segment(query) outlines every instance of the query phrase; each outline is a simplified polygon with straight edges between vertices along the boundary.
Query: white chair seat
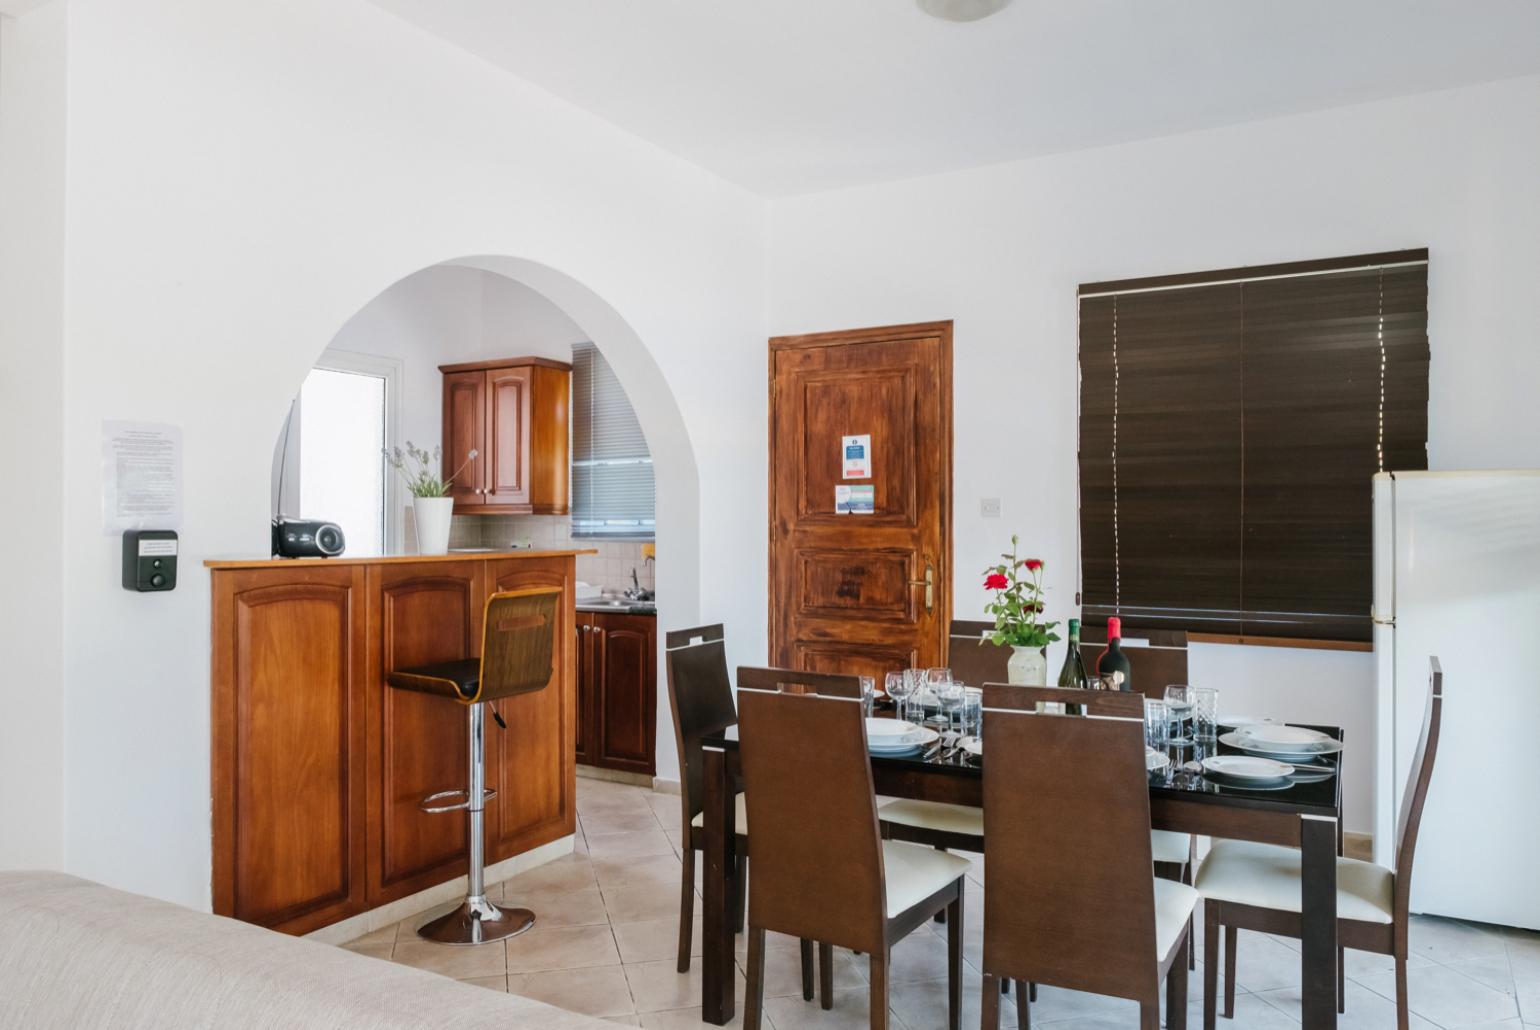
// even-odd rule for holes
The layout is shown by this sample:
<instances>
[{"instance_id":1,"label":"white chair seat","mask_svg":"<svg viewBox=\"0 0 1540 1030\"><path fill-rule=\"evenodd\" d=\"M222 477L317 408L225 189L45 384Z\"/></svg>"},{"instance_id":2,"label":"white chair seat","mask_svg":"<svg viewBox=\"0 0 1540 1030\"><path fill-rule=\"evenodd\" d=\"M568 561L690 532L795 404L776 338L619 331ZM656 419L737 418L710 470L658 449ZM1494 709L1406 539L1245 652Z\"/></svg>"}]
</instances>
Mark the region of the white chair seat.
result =
<instances>
[{"instance_id":1,"label":"white chair seat","mask_svg":"<svg viewBox=\"0 0 1540 1030\"><path fill-rule=\"evenodd\" d=\"M744 794L740 791L735 797L735 834L743 835L747 834L747 810L745 804ZM702 828L704 824L704 812L698 814L692 819L691 826L695 828Z\"/></svg>"},{"instance_id":2,"label":"white chair seat","mask_svg":"<svg viewBox=\"0 0 1540 1030\"><path fill-rule=\"evenodd\" d=\"M983 837L983 813L981 808L910 799L896 799L879 808L878 815L881 821L933 831Z\"/></svg>"},{"instance_id":3,"label":"white chair seat","mask_svg":"<svg viewBox=\"0 0 1540 1030\"><path fill-rule=\"evenodd\" d=\"M966 859L921 845L894 841L882 841L886 895L886 914L890 919L897 916L968 873L972 864Z\"/></svg>"},{"instance_id":4,"label":"white chair seat","mask_svg":"<svg viewBox=\"0 0 1540 1030\"><path fill-rule=\"evenodd\" d=\"M1180 934L1187 926L1199 896L1197 891L1191 886L1157 877L1154 881L1154 906L1155 912L1157 961L1164 959L1176 942Z\"/></svg>"},{"instance_id":5,"label":"white chair seat","mask_svg":"<svg viewBox=\"0 0 1540 1030\"><path fill-rule=\"evenodd\" d=\"M1230 840L1216 841L1198 872L1195 885L1203 898L1299 914L1301 910L1301 851L1286 847ZM1338 918L1370 923L1393 924L1393 874L1386 868L1354 859L1337 858Z\"/></svg>"},{"instance_id":6,"label":"white chair seat","mask_svg":"<svg viewBox=\"0 0 1540 1030\"><path fill-rule=\"evenodd\" d=\"M1190 860L1190 835L1168 830L1151 830L1151 841L1153 862L1186 865Z\"/></svg>"}]
</instances>

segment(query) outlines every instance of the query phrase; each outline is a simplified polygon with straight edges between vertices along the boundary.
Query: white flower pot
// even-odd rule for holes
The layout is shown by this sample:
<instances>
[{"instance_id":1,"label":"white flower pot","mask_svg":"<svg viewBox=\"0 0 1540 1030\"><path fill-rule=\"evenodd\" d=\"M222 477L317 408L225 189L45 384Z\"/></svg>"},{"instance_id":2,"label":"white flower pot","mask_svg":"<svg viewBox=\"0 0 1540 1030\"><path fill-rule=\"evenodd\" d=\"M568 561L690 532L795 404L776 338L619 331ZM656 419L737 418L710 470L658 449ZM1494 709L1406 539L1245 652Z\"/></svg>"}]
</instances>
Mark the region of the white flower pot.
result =
<instances>
[{"instance_id":1,"label":"white flower pot","mask_svg":"<svg viewBox=\"0 0 1540 1030\"><path fill-rule=\"evenodd\" d=\"M1008 683L1016 685L1047 686L1047 660L1044 650L1026 647L1015 646L1007 665Z\"/></svg>"},{"instance_id":2,"label":"white flower pot","mask_svg":"<svg viewBox=\"0 0 1540 1030\"><path fill-rule=\"evenodd\" d=\"M452 497L419 497L413 498L415 532L419 554L427 555L442 555L447 553L449 542L454 501Z\"/></svg>"}]
</instances>

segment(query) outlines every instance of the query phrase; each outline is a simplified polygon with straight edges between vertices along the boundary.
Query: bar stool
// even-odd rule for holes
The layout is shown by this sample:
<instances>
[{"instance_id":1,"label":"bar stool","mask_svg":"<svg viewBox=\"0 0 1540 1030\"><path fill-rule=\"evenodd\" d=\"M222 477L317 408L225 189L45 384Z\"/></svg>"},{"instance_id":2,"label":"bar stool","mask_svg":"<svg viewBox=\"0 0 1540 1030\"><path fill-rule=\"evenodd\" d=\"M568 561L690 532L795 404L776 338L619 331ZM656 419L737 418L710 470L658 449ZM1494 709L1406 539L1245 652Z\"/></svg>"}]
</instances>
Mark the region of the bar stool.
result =
<instances>
[{"instance_id":1,"label":"bar stool","mask_svg":"<svg viewBox=\"0 0 1540 1030\"><path fill-rule=\"evenodd\" d=\"M451 945L472 945L504 939L531 929L536 915L525 908L502 909L486 899L484 887L484 803L497 793L485 788L484 708L487 702L544 689L551 678L554 631L560 588L538 587L499 592L489 598L485 609L482 657L395 670L385 678L389 687L432 694L467 706L469 735L469 788L441 791L424 798L420 806L430 814L466 810L468 818L469 862L467 895L459 908L423 925L417 933L425 939ZM453 797L464 797L457 803L437 804ZM493 716L504 729L507 726L494 710Z\"/></svg>"}]
</instances>

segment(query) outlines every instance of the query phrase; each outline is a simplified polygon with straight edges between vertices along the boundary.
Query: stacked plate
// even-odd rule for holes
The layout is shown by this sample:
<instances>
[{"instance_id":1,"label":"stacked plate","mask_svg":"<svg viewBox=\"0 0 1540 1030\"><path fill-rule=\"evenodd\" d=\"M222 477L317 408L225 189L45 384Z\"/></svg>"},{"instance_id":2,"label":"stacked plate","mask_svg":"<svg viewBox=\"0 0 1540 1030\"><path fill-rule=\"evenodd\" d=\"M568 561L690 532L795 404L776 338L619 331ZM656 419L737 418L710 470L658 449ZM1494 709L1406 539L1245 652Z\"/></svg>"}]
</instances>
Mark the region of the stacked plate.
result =
<instances>
[{"instance_id":1,"label":"stacked plate","mask_svg":"<svg viewBox=\"0 0 1540 1030\"><path fill-rule=\"evenodd\" d=\"M1316 778L1326 779L1335 772L1335 767L1327 758L1342 751L1342 743L1327 734L1307 728L1267 723L1256 723L1241 726L1219 737L1220 742L1242 751L1249 756L1288 765L1295 782Z\"/></svg>"},{"instance_id":2,"label":"stacked plate","mask_svg":"<svg viewBox=\"0 0 1540 1030\"><path fill-rule=\"evenodd\" d=\"M1201 763L1205 774L1221 784L1255 790L1285 789L1294 782L1291 778L1295 771L1293 765L1271 759L1249 755L1217 755L1203 758Z\"/></svg>"},{"instance_id":3,"label":"stacked plate","mask_svg":"<svg viewBox=\"0 0 1540 1030\"><path fill-rule=\"evenodd\" d=\"M875 755L902 756L914 753L938 739L939 735L935 730L894 719L867 718L866 722L869 751Z\"/></svg>"}]
</instances>

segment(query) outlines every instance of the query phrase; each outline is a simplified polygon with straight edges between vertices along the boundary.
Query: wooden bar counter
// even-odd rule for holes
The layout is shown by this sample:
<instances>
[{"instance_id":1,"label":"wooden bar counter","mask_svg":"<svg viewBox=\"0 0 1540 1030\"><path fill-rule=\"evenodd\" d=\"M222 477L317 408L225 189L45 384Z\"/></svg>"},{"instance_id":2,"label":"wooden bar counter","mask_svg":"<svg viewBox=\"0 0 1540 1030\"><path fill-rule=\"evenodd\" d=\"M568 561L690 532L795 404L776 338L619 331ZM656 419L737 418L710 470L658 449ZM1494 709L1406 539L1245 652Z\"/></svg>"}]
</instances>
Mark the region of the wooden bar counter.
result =
<instances>
[{"instance_id":1,"label":"wooden bar counter","mask_svg":"<svg viewBox=\"0 0 1540 1030\"><path fill-rule=\"evenodd\" d=\"M498 796L486 804L488 866L575 832L575 665L574 556L585 551L521 551L428 556L206 562L212 578L212 883L214 912L290 933L303 934L465 874L467 825L462 813L429 815L418 802L430 792L466 786L468 742L464 707L437 697L386 688L385 675L394 668L479 655L485 599L497 590L546 585L561 587L553 677L547 689L494 703L508 729L487 720L486 783Z\"/></svg>"}]
</instances>

